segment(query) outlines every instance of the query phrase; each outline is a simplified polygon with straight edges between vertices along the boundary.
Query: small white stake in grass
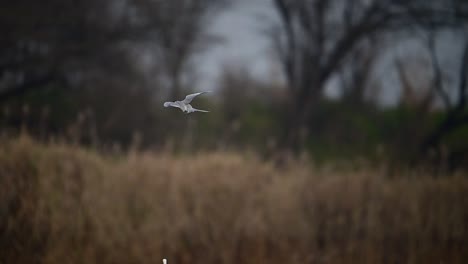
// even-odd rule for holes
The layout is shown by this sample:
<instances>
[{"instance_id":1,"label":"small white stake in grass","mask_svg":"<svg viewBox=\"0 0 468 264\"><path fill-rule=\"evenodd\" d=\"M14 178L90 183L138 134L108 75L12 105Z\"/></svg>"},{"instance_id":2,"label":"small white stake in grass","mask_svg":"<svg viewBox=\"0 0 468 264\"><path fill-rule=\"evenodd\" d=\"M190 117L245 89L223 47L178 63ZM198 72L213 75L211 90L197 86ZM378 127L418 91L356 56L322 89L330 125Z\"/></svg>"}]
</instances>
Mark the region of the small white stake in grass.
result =
<instances>
[{"instance_id":1,"label":"small white stake in grass","mask_svg":"<svg viewBox=\"0 0 468 264\"><path fill-rule=\"evenodd\" d=\"M209 112L209 111L197 109L192 107L190 104L193 99L197 96L202 94L210 92L211 91L204 91L206 92L201 92L187 95L184 100L180 101L170 102L166 102L164 103L164 107L174 107L179 108L184 112L188 113L199 112Z\"/></svg>"}]
</instances>

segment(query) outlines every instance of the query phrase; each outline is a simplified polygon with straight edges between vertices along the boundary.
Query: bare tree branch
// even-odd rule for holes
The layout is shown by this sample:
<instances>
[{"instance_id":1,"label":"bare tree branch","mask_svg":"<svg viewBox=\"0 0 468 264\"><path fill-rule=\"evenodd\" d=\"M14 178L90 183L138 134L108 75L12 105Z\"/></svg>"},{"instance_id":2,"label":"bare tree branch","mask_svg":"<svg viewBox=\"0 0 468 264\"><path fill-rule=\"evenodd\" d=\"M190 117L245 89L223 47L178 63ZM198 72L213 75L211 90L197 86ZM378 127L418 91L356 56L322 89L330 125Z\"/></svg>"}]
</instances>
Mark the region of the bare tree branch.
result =
<instances>
[{"instance_id":1,"label":"bare tree branch","mask_svg":"<svg viewBox=\"0 0 468 264\"><path fill-rule=\"evenodd\" d=\"M467 89L468 67L468 40L467 40L464 46L459 76L460 80L458 92L458 103L457 107L461 112L465 107L468 94L467 93Z\"/></svg>"},{"instance_id":2,"label":"bare tree branch","mask_svg":"<svg viewBox=\"0 0 468 264\"><path fill-rule=\"evenodd\" d=\"M296 52L296 39L292 22L291 13L291 7L283 0L273 0L276 6L280 16L282 19L286 36L286 46L283 51L282 58L284 65L284 69L287 77L290 84L290 89L297 89L295 83L296 80L295 75L296 70L294 64L294 60Z\"/></svg>"},{"instance_id":3,"label":"bare tree branch","mask_svg":"<svg viewBox=\"0 0 468 264\"><path fill-rule=\"evenodd\" d=\"M458 89L459 93L457 103L455 106L450 108L447 112L444 119L423 142L421 145L421 151L424 155L428 150L432 148L436 148L437 149L441 142L448 134L464 125L468 124L468 115L466 107L466 99L467 95L466 91L468 71L468 40L464 45L462 58L460 68L460 72L459 77L460 81Z\"/></svg>"},{"instance_id":4,"label":"bare tree branch","mask_svg":"<svg viewBox=\"0 0 468 264\"><path fill-rule=\"evenodd\" d=\"M283 29L284 45L277 45L285 49L280 51L284 71L287 78L289 87L294 90L290 112L285 125L286 134L285 138L294 138L290 140L283 140L289 144L295 141L301 128L307 125L321 96L327 82L334 74L339 72L346 60L359 45L366 39L381 36L385 34L414 30L413 25L421 26L431 23L437 28L452 25L457 22L449 15L454 15L456 8L449 8L446 1L440 0L418 0L410 1L390 0L378 1L350 0L346 1L332 0L326 1L318 0L314 1L302 0L273 0ZM280 36L273 36L274 41L283 40ZM363 80L367 79L363 76L359 76ZM462 5L456 4L457 8Z\"/></svg>"},{"instance_id":5,"label":"bare tree branch","mask_svg":"<svg viewBox=\"0 0 468 264\"><path fill-rule=\"evenodd\" d=\"M366 11L359 21L354 25L349 26L349 28L336 43L329 55L327 62L321 74L321 80L324 81L329 78L331 74L335 71L347 54L354 48L357 43L365 37L373 34L378 31L381 27L385 26L385 23L392 17L388 14L383 13L379 14L381 10L378 4L374 2Z\"/></svg>"},{"instance_id":6,"label":"bare tree branch","mask_svg":"<svg viewBox=\"0 0 468 264\"><path fill-rule=\"evenodd\" d=\"M431 58L434 75L433 85L436 92L438 93L442 100L446 109L450 109L452 107L449 96L445 89L444 88L442 80L442 73L439 61L436 53L435 42L435 36L433 31L431 31L430 33L429 31L428 42L428 47Z\"/></svg>"}]
</instances>

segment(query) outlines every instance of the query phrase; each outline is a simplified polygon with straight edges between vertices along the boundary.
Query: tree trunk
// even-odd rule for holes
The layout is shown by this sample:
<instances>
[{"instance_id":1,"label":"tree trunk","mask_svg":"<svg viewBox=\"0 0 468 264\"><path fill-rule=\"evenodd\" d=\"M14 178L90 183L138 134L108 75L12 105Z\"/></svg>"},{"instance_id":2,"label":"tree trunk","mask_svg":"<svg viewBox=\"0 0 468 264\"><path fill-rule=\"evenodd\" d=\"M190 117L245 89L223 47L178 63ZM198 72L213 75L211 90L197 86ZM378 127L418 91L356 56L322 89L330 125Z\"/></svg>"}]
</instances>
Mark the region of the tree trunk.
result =
<instances>
[{"instance_id":1,"label":"tree trunk","mask_svg":"<svg viewBox=\"0 0 468 264\"><path fill-rule=\"evenodd\" d=\"M305 140L309 134L308 129L313 113L316 112L318 104L320 101L320 94L323 84L316 82L316 85L311 85L310 89L308 85L303 87L299 92L294 94L289 103L289 111L284 122L283 132L280 138L279 151L277 152L281 155L285 155L295 157L298 155L304 146ZM310 81L305 83L310 84ZM280 158L284 160L284 157Z\"/></svg>"},{"instance_id":2,"label":"tree trunk","mask_svg":"<svg viewBox=\"0 0 468 264\"><path fill-rule=\"evenodd\" d=\"M440 160L439 148L444 138L450 133L468 124L468 114L466 106L466 97L468 96L466 92L467 88L468 68L468 41L464 47L459 76L460 80L458 90L458 101L455 106L448 110L444 120L440 123L430 135L425 139L421 145L421 149L420 153L423 158L427 156L427 152L431 149L435 149L437 157Z\"/></svg>"}]
</instances>

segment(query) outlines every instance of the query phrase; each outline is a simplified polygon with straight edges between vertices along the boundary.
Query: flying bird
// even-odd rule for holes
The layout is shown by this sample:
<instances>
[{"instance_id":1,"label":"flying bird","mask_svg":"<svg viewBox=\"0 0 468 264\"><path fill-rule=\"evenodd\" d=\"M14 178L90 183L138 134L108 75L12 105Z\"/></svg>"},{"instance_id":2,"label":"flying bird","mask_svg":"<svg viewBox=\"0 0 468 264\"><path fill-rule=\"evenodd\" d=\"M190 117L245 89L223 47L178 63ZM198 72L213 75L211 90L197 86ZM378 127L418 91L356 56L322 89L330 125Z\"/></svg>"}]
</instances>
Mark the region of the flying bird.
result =
<instances>
[{"instance_id":1,"label":"flying bird","mask_svg":"<svg viewBox=\"0 0 468 264\"><path fill-rule=\"evenodd\" d=\"M197 96L202 94L210 92L211 91L207 91L203 92L200 92L192 94L187 95L184 100L180 101L170 102L166 102L164 103L164 107L174 107L179 108L184 112L188 113L199 112L209 112L209 111L197 109L192 107L192 105L190 105L191 101Z\"/></svg>"}]
</instances>

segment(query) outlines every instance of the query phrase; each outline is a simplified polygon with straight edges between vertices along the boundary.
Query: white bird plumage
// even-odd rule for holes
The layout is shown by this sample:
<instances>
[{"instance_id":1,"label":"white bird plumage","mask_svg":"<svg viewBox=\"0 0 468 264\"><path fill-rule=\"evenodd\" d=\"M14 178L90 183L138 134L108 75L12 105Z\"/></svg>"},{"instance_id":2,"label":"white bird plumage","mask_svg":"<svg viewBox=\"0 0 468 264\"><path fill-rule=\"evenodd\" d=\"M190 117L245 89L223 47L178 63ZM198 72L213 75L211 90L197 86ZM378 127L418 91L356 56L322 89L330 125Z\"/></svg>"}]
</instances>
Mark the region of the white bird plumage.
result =
<instances>
[{"instance_id":1,"label":"white bird plumage","mask_svg":"<svg viewBox=\"0 0 468 264\"><path fill-rule=\"evenodd\" d=\"M199 112L209 112L209 111L193 108L190 104L194 98L198 96L199 95L210 92L212 91L203 91L205 92L200 92L187 95L184 100L180 101L170 102L166 102L164 103L164 107L175 107L180 109L184 112L188 113Z\"/></svg>"}]
</instances>

